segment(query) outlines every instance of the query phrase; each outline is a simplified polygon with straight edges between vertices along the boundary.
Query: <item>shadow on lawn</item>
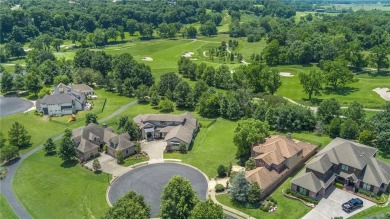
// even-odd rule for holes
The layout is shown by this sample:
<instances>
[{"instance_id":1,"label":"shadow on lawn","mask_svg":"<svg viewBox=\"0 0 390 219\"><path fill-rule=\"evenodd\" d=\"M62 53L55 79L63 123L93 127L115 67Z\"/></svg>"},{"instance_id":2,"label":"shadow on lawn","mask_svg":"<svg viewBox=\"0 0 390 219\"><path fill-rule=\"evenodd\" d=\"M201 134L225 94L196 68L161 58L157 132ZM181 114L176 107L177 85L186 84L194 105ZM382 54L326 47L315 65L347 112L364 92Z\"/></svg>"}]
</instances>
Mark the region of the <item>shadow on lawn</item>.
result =
<instances>
[{"instance_id":1,"label":"shadow on lawn","mask_svg":"<svg viewBox=\"0 0 390 219\"><path fill-rule=\"evenodd\" d=\"M359 90L359 88L351 87L343 87L335 89L332 87L326 87L323 91L323 93L327 95L331 94L344 95L342 96L350 95L350 94Z\"/></svg>"},{"instance_id":2,"label":"shadow on lawn","mask_svg":"<svg viewBox=\"0 0 390 219\"><path fill-rule=\"evenodd\" d=\"M61 167L66 168L70 168L75 166L79 163L78 162L77 160L69 160L71 161L66 161L61 164Z\"/></svg>"}]
</instances>

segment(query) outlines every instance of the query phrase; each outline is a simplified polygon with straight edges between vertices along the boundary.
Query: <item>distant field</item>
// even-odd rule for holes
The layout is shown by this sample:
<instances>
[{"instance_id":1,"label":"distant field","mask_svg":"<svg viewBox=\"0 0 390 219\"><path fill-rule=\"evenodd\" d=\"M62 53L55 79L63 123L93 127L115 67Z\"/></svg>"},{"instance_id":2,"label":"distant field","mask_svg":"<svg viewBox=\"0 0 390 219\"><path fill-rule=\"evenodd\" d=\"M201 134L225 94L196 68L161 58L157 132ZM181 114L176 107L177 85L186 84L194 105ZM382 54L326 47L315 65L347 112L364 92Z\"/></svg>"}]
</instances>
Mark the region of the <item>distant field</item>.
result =
<instances>
[{"instance_id":1,"label":"distant field","mask_svg":"<svg viewBox=\"0 0 390 219\"><path fill-rule=\"evenodd\" d=\"M376 77L370 76L366 74L360 75L355 75L355 77L358 81L348 84L344 90L338 94L327 92L325 89L322 93L322 96L312 98L317 98L320 101L324 99L328 99L333 97L339 100L342 106L348 106L348 104L356 100L363 104L364 107L369 108L381 108L386 102L376 93L372 89L379 87L389 87L390 81L390 77L382 77L380 76ZM305 104L311 104L305 100L309 97L303 91L302 87L299 82L298 73L303 71L307 71L311 68L307 67L298 66L294 65L295 66L279 66L275 68L280 71L293 73L294 77L281 77L282 81L282 85L277 92L278 95L284 96Z\"/></svg>"},{"instance_id":2,"label":"distant field","mask_svg":"<svg viewBox=\"0 0 390 219\"><path fill-rule=\"evenodd\" d=\"M338 11L339 10L344 9L348 9L352 8L353 11L364 10L377 10L390 11L390 7L383 4L332 4L330 7L334 5ZM387 5L389 5L388 3ZM326 5L325 7L327 7Z\"/></svg>"}]
</instances>

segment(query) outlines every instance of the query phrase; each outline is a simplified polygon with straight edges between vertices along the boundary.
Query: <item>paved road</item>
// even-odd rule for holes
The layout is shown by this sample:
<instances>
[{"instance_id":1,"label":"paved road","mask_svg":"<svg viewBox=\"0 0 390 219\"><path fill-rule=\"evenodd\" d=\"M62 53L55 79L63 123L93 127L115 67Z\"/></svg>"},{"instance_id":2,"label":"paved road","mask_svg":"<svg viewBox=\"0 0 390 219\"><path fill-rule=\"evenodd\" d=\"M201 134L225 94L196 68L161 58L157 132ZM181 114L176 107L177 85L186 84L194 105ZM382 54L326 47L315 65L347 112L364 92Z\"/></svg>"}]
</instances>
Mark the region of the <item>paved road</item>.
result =
<instances>
[{"instance_id":1,"label":"paved road","mask_svg":"<svg viewBox=\"0 0 390 219\"><path fill-rule=\"evenodd\" d=\"M206 196L208 188L208 182L204 175L199 171L189 166L176 163L158 163L140 167L139 167L121 176L114 181L111 186L108 193L108 198L111 204L115 203L120 198L131 190L135 191L137 194L141 194L144 196L145 200L151 207L151 213L152 217L157 217L160 209L162 191L165 186L173 176L178 175L182 176L190 181L193 188L196 192L199 199L202 200L206 200Z\"/></svg>"},{"instance_id":2,"label":"paved road","mask_svg":"<svg viewBox=\"0 0 390 219\"><path fill-rule=\"evenodd\" d=\"M0 190L9 203L11 207L19 217L23 219L30 219L31 217L24 207L20 203L15 194L12 187L12 182L16 171L19 166L25 159L39 150L43 148L43 145L40 146L32 150L25 154L18 160L6 166L8 170L7 176L2 180L0 182ZM108 120L121 113L128 108L137 104L137 101L133 101L123 106L119 109L108 116L98 121L100 124ZM60 135L53 138L54 142L59 139L63 136Z\"/></svg>"}]
</instances>

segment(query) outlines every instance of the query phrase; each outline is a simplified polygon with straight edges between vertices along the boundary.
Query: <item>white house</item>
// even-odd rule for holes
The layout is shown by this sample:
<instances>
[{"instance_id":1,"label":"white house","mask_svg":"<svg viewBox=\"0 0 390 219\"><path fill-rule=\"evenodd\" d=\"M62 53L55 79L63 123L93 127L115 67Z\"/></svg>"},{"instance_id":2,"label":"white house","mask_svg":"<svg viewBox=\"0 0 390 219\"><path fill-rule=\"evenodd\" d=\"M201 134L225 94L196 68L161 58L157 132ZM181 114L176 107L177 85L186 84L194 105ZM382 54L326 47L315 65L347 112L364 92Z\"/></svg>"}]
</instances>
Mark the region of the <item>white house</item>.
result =
<instances>
[{"instance_id":1,"label":"white house","mask_svg":"<svg viewBox=\"0 0 390 219\"><path fill-rule=\"evenodd\" d=\"M86 100L85 95L71 89L65 85L59 84L54 90L54 92L50 95L46 95L41 99L37 99L36 107L37 111L49 116L56 115L67 115L75 113L78 111L83 110L86 104Z\"/></svg>"}]
</instances>

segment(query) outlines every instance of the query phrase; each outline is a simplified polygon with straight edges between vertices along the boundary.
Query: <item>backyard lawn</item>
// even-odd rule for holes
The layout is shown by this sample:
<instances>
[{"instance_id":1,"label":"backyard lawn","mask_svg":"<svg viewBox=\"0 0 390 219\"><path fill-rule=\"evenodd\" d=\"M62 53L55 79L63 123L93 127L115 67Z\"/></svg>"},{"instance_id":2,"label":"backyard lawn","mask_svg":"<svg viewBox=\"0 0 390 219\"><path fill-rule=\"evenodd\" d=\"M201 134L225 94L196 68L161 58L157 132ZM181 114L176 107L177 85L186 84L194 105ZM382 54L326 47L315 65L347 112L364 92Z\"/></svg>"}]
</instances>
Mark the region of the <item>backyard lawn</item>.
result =
<instances>
[{"instance_id":1,"label":"backyard lawn","mask_svg":"<svg viewBox=\"0 0 390 219\"><path fill-rule=\"evenodd\" d=\"M17 121L25 126L31 137L32 146L28 148L21 150L20 153L23 154L29 151L45 142L47 138L56 136L62 134L67 127L71 129L85 125L85 117L86 113L91 112L98 113L98 119L107 116L126 104L135 100L134 98L123 97L111 92L106 91L103 89L95 90L95 92L98 96L98 100L94 100L95 107L90 111L81 111L76 114L77 121L68 123L69 116L55 117L50 118L47 116L42 117L34 115L33 110L26 114L22 113L0 117L1 131L5 136L8 136L8 132L15 121ZM101 111L105 97L107 100L103 113Z\"/></svg>"},{"instance_id":2,"label":"backyard lawn","mask_svg":"<svg viewBox=\"0 0 390 219\"><path fill-rule=\"evenodd\" d=\"M22 203L33 218L99 218L107 211L108 207L105 197L105 193L108 185L108 181L111 177L105 173L97 174L85 169L75 162L71 164L63 165L61 159L55 156L45 156L42 149L29 157L21 164L16 173L13 182L13 188L18 198Z\"/></svg>"},{"instance_id":3,"label":"backyard lawn","mask_svg":"<svg viewBox=\"0 0 390 219\"><path fill-rule=\"evenodd\" d=\"M13 210L8 203L5 198L1 193L0 195L0 219L18 219L18 218Z\"/></svg>"},{"instance_id":4,"label":"backyard lawn","mask_svg":"<svg viewBox=\"0 0 390 219\"><path fill-rule=\"evenodd\" d=\"M227 120L218 117L217 122L216 122L208 128L201 128L196 137L192 149L187 154L173 153L168 153L164 154L164 158L181 159L185 163L187 163L196 167L203 171L210 178L214 178L217 174L217 167L221 164L227 167L231 161L234 166L237 162L235 158L236 147L233 143L233 136L235 128L237 123Z\"/></svg>"},{"instance_id":5,"label":"backyard lawn","mask_svg":"<svg viewBox=\"0 0 390 219\"><path fill-rule=\"evenodd\" d=\"M279 187L273 192L271 196L277 201L277 210L272 213L265 212L259 209L248 209L238 204L232 202L229 195L225 194L216 196L217 200L222 204L234 208L252 216L256 218L271 218L269 219L275 218L277 219L282 218L297 219L302 217L312 209L299 202L300 201L290 199L283 196L282 191L284 189L290 188L291 182L292 177L290 177Z\"/></svg>"}]
</instances>

